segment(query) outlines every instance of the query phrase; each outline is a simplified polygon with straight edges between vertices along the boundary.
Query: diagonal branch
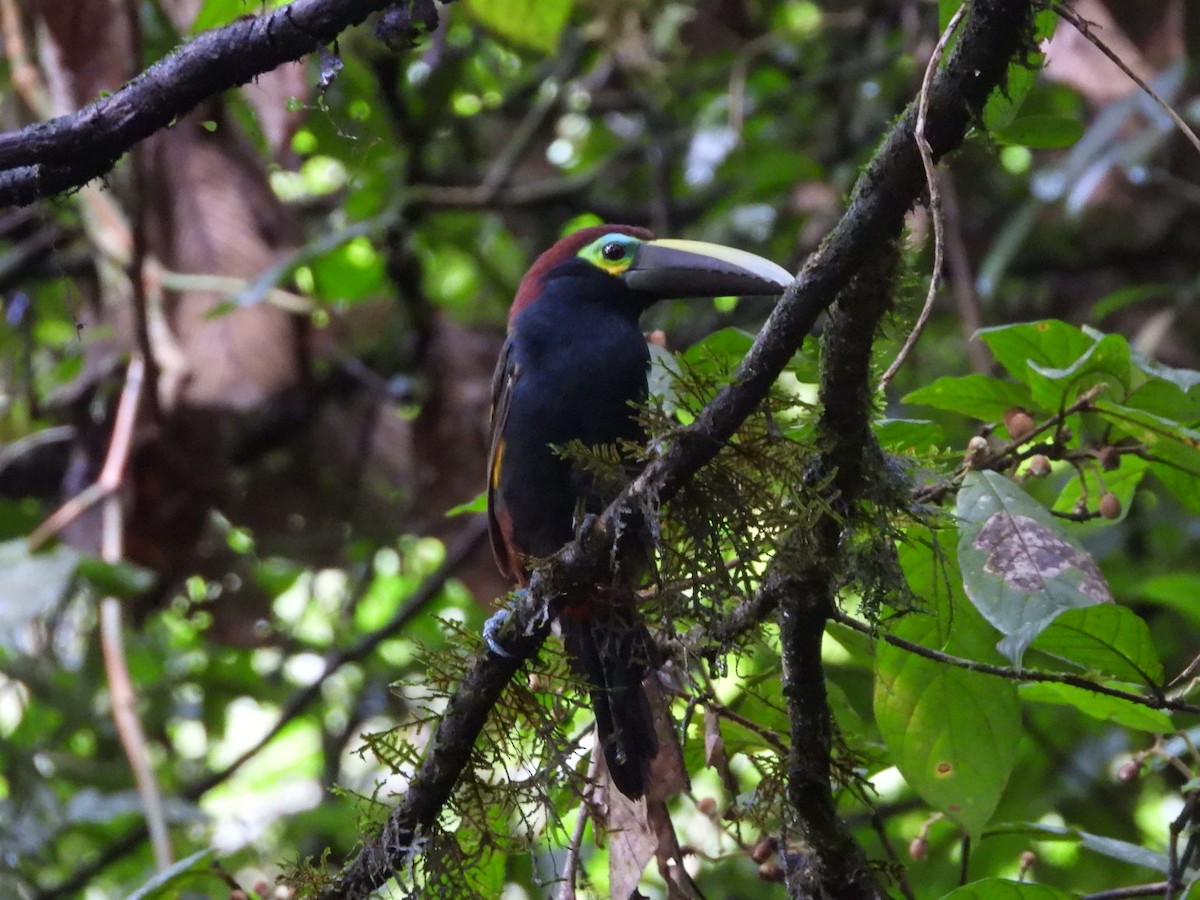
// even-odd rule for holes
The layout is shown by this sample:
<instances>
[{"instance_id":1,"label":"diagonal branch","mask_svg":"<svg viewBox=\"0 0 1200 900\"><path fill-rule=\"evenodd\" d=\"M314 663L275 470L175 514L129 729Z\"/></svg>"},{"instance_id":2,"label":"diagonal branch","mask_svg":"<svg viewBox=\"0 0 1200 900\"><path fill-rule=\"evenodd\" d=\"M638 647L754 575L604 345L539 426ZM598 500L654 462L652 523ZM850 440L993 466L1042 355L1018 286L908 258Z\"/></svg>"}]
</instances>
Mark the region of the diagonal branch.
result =
<instances>
[{"instance_id":1,"label":"diagonal branch","mask_svg":"<svg viewBox=\"0 0 1200 900\"><path fill-rule=\"evenodd\" d=\"M594 584L607 569L623 520L670 497L690 476L713 457L758 404L825 309L865 263L900 234L906 213L919 197L924 185L922 162L913 135L917 110L910 108L893 129L860 178L846 214L780 300L733 379L687 428L681 429L663 455L651 462L589 532L565 548L535 575L531 588L509 619L505 644L511 659L481 651L453 697L407 791L380 831L321 896L362 898L384 884L419 851L421 832L435 824L465 764L493 703L524 661L535 653L548 632L545 614L548 602L578 585ZM1008 64L1026 43L1033 0L974 0L957 47L946 67L935 77L930 91L926 136L935 159L960 145L973 115L996 86L1002 84Z\"/></svg>"},{"instance_id":2,"label":"diagonal branch","mask_svg":"<svg viewBox=\"0 0 1200 900\"><path fill-rule=\"evenodd\" d=\"M82 185L109 172L123 154L140 141L179 119L208 97L244 84L286 62L296 60L333 41L342 31L363 21L369 14L392 7L404 14L407 40L437 21L432 0L296 0L268 14L242 18L222 28L204 32L146 70L119 90L75 112L0 135L0 207L23 205Z\"/></svg>"}]
</instances>

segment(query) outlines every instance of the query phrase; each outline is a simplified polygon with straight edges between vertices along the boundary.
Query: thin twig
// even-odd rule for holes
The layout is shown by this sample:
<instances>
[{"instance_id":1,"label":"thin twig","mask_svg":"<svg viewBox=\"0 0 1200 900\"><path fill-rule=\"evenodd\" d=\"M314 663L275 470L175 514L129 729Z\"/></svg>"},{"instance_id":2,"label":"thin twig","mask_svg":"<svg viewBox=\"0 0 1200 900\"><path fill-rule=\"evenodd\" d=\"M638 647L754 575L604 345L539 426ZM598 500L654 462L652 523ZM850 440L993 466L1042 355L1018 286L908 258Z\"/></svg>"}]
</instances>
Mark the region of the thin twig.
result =
<instances>
[{"instance_id":1,"label":"thin twig","mask_svg":"<svg viewBox=\"0 0 1200 900\"><path fill-rule=\"evenodd\" d=\"M0 0L0 19L5 55L10 65L10 81L16 92L37 116L47 116L51 107L50 94L38 68L32 61L24 38L25 32L15 0Z\"/></svg>"},{"instance_id":2,"label":"thin twig","mask_svg":"<svg viewBox=\"0 0 1200 900\"><path fill-rule=\"evenodd\" d=\"M908 881L904 864L887 834L886 825L878 809L872 809L870 817L870 821L872 828L876 833L887 857L895 868L894 877L897 884L906 900L917 900Z\"/></svg>"},{"instance_id":3,"label":"thin twig","mask_svg":"<svg viewBox=\"0 0 1200 900\"><path fill-rule=\"evenodd\" d=\"M938 70L949 42L965 15L969 5L964 3L954 14L937 42L925 71L918 100L917 113L914 135L925 174L934 234L934 257L929 286L923 307L911 331L897 354L880 379L877 391L884 392L920 337L931 312L941 280L944 252L944 222L932 149L926 136L929 97L934 74Z\"/></svg>"},{"instance_id":4,"label":"thin twig","mask_svg":"<svg viewBox=\"0 0 1200 900\"><path fill-rule=\"evenodd\" d=\"M447 552L442 564L421 583L408 597L387 623L362 637L350 646L333 652L327 655L322 673L314 682L297 692L284 706L276 722L262 738L229 764L220 774L222 781L255 756L282 731L285 726L321 695L323 684L335 673L348 664L365 658L383 642L398 634L438 596L445 584L478 548L487 532L486 517L478 516L466 525Z\"/></svg>"},{"instance_id":5,"label":"thin twig","mask_svg":"<svg viewBox=\"0 0 1200 900\"><path fill-rule=\"evenodd\" d=\"M982 459L972 459L962 465L950 479L925 486L916 492L914 499L919 503L936 502L946 495L958 489L966 475L971 471L999 469L1001 463L1008 457L1015 454L1039 435L1055 429L1056 435L1069 416L1090 411L1094 400L1109 386L1100 382L1078 396L1075 401L1036 426L1033 430L1018 438L1014 438L995 451L991 451Z\"/></svg>"},{"instance_id":6,"label":"thin twig","mask_svg":"<svg viewBox=\"0 0 1200 900\"><path fill-rule=\"evenodd\" d=\"M115 726L133 774L159 870L167 868L173 862L173 852L166 824L161 794L149 757L148 746L136 708L137 698L124 653L120 600L106 596L100 603L100 639L110 696L111 710ZM122 517L120 501L112 492L123 480L132 444L132 436L143 391L144 364L141 356L135 356L129 364L125 383L119 401L107 455L100 478L113 487L107 491L103 511L101 555L106 562L116 564L123 558Z\"/></svg>"},{"instance_id":7,"label":"thin twig","mask_svg":"<svg viewBox=\"0 0 1200 900\"><path fill-rule=\"evenodd\" d=\"M782 755L786 755L788 751L786 743L773 731L738 713L710 697L703 700L704 704L720 718L726 719L742 726L753 733L758 735L762 740Z\"/></svg>"},{"instance_id":8,"label":"thin twig","mask_svg":"<svg viewBox=\"0 0 1200 900\"><path fill-rule=\"evenodd\" d=\"M515 168L561 95L561 84L567 80L577 64L584 44L578 40L573 42L571 47L557 62L552 73L544 80L536 98L514 130L508 143L493 161L479 187L479 200L481 205L488 205L507 183Z\"/></svg>"},{"instance_id":9,"label":"thin twig","mask_svg":"<svg viewBox=\"0 0 1200 900\"><path fill-rule=\"evenodd\" d=\"M132 149L132 169L135 198L134 218L131 238L132 250L128 266L135 340L144 365L146 387L144 400L149 420L157 425L162 423L162 412L159 400L160 369L150 335L146 277L148 254L147 216L150 205L145 147L140 144Z\"/></svg>"},{"instance_id":10,"label":"thin twig","mask_svg":"<svg viewBox=\"0 0 1200 900\"><path fill-rule=\"evenodd\" d=\"M1056 14L1070 23L1082 36L1096 47L1161 108L1195 148L1200 152L1200 138L1173 108L1165 101L1092 31L1090 23L1073 10L1057 2L1050 5Z\"/></svg>"},{"instance_id":11,"label":"thin twig","mask_svg":"<svg viewBox=\"0 0 1200 900\"><path fill-rule=\"evenodd\" d=\"M1155 897L1161 897L1170 884L1166 881L1118 888L1082 895L1079 900L1134 900L1134 898Z\"/></svg>"},{"instance_id":12,"label":"thin twig","mask_svg":"<svg viewBox=\"0 0 1200 900\"><path fill-rule=\"evenodd\" d=\"M94 505L117 489L123 481L125 466L131 447L144 373L144 361L136 354L130 362L121 396L118 402L108 453L100 474L94 483L67 501L38 526L27 539L30 552L35 552L47 541Z\"/></svg>"},{"instance_id":13,"label":"thin twig","mask_svg":"<svg viewBox=\"0 0 1200 900\"><path fill-rule=\"evenodd\" d=\"M984 374L991 374L993 367L991 355L977 335L983 324L979 296L972 271L968 252L963 237L962 213L952 173L949 168L944 168L938 173L942 199L941 206L946 224L946 262L965 348L973 371Z\"/></svg>"},{"instance_id":14,"label":"thin twig","mask_svg":"<svg viewBox=\"0 0 1200 900\"><path fill-rule=\"evenodd\" d=\"M592 805L590 796L591 790L590 786L580 803L579 816L568 847L562 883L557 896L557 900L576 900L575 884L578 873L583 838ZM599 764L602 754L598 752L593 752L590 759L587 777L587 785L594 785L598 776Z\"/></svg>"},{"instance_id":15,"label":"thin twig","mask_svg":"<svg viewBox=\"0 0 1200 900\"><path fill-rule=\"evenodd\" d=\"M150 761L147 741L136 710L137 698L124 653L121 601L113 597L104 597L100 605L100 635L114 723L134 777L157 867L160 872L172 864L174 857L160 789ZM116 522L115 529L120 529L119 500L111 495L104 504L106 532L111 527L108 522Z\"/></svg>"},{"instance_id":16,"label":"thin twig","mask_svg":"<svg viewBox=\"0 0 1200 900\"><path fill-rule=\"evenodd\" d=\"M1168 886L1163 895L1163 900L1175 900L1178 891L1183 885L1183 876L1184 868L1181 864L1179 850L1179 842L1180 834L1190 826L1196 809L1197 797L1194 793L1186 796L1186 801L1183 808L1177 817L1170 823L1169 830L1168 865L1167 880Z\"/></svg>"},{"instance_id":17,"label":"thin twig","mask_svg":"<svg viewBox=\"0 0 1200 900\"><path fill-rule=\"evenodd\" d=\"M1162 696L1147 696L1113 688L1084 677L1061 673L1053 673L995 665L952 655L914 643L885 632L880 632L869 624L858 620L841 611L835 611L831 618L836 621L866 635L880 639L891 645L923 657L971 671L1020 682L1044 682L1068 685L1091 692L1125 700L1148 708L1200 714L1200 705L1187 703Z\"/></svg>"}]
</instances>

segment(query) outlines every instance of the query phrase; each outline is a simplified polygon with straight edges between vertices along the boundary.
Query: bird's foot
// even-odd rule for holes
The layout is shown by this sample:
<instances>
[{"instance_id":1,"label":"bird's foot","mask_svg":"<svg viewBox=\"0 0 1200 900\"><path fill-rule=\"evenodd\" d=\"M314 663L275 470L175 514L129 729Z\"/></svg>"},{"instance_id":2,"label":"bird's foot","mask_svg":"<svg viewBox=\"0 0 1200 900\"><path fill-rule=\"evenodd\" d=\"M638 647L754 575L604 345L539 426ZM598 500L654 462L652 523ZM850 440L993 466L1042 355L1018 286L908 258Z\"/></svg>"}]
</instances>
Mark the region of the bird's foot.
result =
<instances>
[{"instance_id":1,"label":"bird's foot","mask_svg":"<svg viewBox=\"0 0 1200 900\"><path fill-rule=\"evenodd\" d=\"M501 608L485 621L482 631L483 638L492 653L503 658L514 659L518 657L504 649L499 640L501 630L513 613L509 608Z\"/></svg>"},{"instance_id":2,"label":"bird's foot","mask_svg":"<svg viewBox=\"0 0 1200 900\"><path fill-rule=\"evenodd\" d=\"M485 621L482 631L482 635L490 650L499 657L518 660L519 656L508 651L501 643L501 632L515 612L517 613L516 627L520 636L528 637L545 625L551 612L544 603L536 610L531 613L526 607L530 598L530 591L527 587L513 591L513 599L510 605L500 609Z\"/></svg>"}]
</instances>

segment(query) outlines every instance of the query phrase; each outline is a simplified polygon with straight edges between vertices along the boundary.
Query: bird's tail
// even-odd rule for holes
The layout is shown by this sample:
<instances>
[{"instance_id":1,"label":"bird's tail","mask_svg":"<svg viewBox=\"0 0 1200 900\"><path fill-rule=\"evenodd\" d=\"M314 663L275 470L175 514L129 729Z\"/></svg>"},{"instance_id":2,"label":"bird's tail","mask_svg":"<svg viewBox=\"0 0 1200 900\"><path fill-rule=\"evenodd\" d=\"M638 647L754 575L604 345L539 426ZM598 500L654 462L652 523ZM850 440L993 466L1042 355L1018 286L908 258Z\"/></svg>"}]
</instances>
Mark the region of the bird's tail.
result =
<instances>
[{"instance_id":1,"label":"bird's tail","mask_svg":"<svg viewBox=\"0 0 1200 900\"><path fill-rule=\"evenodd\" d=\"M569 607L563 610L560 620L564 642L573 668L588 679L598 736L613 783L627 798L636 799L645 794L650 781L650 766L659 749L652 709L641 682L653 665L653 644L647 629L632 610L627 615L607 608L601 617L594 608Z\"/></svg>"}]
</instances>

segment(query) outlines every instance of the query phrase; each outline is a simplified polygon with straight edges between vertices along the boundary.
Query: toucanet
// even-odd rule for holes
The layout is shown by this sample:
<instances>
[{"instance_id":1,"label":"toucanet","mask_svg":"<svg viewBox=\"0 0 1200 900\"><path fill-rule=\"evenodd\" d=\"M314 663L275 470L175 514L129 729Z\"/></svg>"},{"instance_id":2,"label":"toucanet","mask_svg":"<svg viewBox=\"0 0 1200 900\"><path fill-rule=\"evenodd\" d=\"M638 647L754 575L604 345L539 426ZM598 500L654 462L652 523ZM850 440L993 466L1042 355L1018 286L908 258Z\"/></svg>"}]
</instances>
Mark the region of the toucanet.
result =
<instances>
[{"instance_id":1,"label":"toucanet","mask_svg":"<svg viewBox=\"0 0 1200 900\"><path fill-rule=\"evenodd\" d=\"M493 378L491 443L487 495L491 542L500 570L525 587L532 568L574 538L580 516L599 513L614 497L562 452L575 441L587 447L643 440L636 407L646 400L650 355L638 318L659 299L778 294L793 278L785 269L754 254L714 244L680 240L657 240L645 229L618 225L587 227L562 239L539 256L521 282L509 314L507 335ZM587 682L596 718L597 738L615 786L634 800L646 793L651 763L659 748L654 723L642 682L654 664L653 644L635 604L635 592L605 583L583 596L565 598L557 608L558 622L572 666Z\"/></svg>"}]
</instances>

